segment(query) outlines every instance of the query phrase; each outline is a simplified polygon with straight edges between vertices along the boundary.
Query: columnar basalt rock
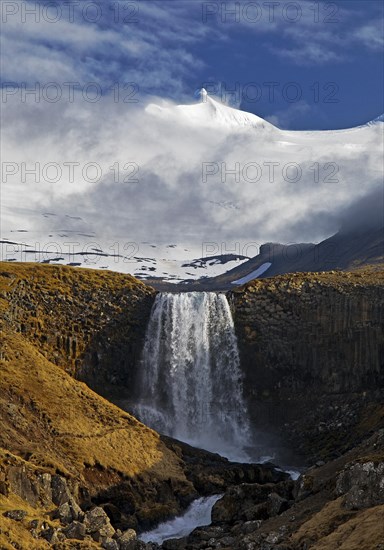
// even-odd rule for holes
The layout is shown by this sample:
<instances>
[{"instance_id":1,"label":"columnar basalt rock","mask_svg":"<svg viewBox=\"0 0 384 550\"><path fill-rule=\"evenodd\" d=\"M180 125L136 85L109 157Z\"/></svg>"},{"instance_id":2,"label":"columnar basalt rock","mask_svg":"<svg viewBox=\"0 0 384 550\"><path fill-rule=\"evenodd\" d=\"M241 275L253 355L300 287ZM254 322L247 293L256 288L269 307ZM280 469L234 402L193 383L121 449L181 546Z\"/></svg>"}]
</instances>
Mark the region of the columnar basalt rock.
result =
<instances>
[{"instance_id":1,"label":"columnar basalt rock","mask_svg":"<svg viewBox=\"0 0 384 550\"><path fill-rule=\"evenodd\" d=\"M123 385L131 389L141 353L146 326L156 291L130 276L117 273L86 270L75 270L61 266L40 266L35 264L3 265L0 275L0 297L4 305L0 310L0 317L12 328L23 335L51 361L62 367L70 374L88 383L93 387L102 387L109 384Z\"/></svg>"},{"instance_id":2,"label":"columnar basalt rock","mask_svg":"<svg viewBox=\"0 0 384 550\"><path fill-rule=\"evenodd\" d=\"M300 273L253 281L230 293L230 297L238 339L242 366L246 379L245 386L254 423L259 427L279 427L297 443L302 435L311 441L313 453L324 447L324 437L356 425L362 420L361 411L380 403L384 385L384 272L367 269L352 272ZM318 446L313 440L317 435L323 440ZM302 434L305 429L315 430L315 434ZM302 452L309 454L303 443Z\"/></svg>"}]
</instances>

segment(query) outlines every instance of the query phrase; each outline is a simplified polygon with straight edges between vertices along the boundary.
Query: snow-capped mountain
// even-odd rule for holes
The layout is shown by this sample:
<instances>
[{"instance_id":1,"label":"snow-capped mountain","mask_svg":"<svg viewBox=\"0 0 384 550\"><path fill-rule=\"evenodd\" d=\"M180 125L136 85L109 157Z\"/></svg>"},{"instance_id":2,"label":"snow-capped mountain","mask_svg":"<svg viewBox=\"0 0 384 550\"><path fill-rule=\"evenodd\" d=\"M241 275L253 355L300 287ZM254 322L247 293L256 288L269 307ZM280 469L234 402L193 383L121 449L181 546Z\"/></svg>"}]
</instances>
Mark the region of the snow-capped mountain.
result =
<instances>
[{"instance_id":1,"label":"snow-capped mountain","mask_svg":"<svg viewBox=\"0 0 384 550\"><path fill-rule=\"evenodd\" d=\"M2 185L1 259L5 261L28 261L65 264L131 273L144 279L153 277L175 282L221 275L257 255L264 242L317 242L337 232L342 210L381 187L382 179L383 115L360 127L328 131L293 131L281 130L256 115L228 107L201 90L199 101L191 105L149 105L125 119L110 112L110 120L102 112L99 119L82 105L82 116L75 110L62 119L66 125L59 139L50 139L49 120L44 132L20 150L18 129L6 124L2 134L4 158L13 159ZM61 170L74 161L81 167L91 164L98 166L103 175L97 180L81 178L85 170L75 173L76 177L53 181L45 167L55 163ZM40 167L39 178L23 167L26 158Z\"/></svg>"},{"instance_id":2,"label":"snow-capped mountain","mask_svg":"<svg viewBox=\"0 0 384 550\"><path fill-rule=\"evenodd\" d=\"M379 124L384 122L384 113L374 119L368 122L367 125Z\"/></svg>"},{"instance_id":3,"label":"snow-capped mountain","mask_svg":"<svg viewBox=\"0 0 384 550\"><path fill-rule=\"evenodd\" d=\"M245 128L251 128L269 130L277 129L272 124L254 114L242 111L225 105L209 96L206 90L202 88L199 93L200 97L199 103L190 105L181 105L169 107L162 107L155 104L151 104L147 106L146 111L152 115L171 120L176 120L185 124L193 125L197 125L201 127L223 127L228 129Z\"/></svg>"}]
</instances>

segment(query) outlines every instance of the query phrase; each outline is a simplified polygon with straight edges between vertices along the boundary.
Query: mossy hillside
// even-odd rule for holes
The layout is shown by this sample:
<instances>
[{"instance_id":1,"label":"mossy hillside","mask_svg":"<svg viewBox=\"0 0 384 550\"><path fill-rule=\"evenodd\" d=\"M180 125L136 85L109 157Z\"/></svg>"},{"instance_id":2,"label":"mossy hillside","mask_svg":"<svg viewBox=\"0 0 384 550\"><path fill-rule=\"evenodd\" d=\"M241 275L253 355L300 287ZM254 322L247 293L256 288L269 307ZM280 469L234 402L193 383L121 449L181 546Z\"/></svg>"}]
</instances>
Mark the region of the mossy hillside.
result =
<instances>
[{"instance_id":1,"label":"mossy hillside","mask_svg":"<svg viewBox=\"0 0 384 550\"><path fill-rule=\"evenodd\" d=\"M2 430L0 436L0 446L5 450L0 459L1 478L7 487L7 473L12 455L25 461L31 474L36 470L58 474L67 478L74 495L86 505L92 502L130 502L130 510L125 519L127 526L137 527L137 522L149 518L148 524L178 512L186 502L196 494L192 484L185 476L182 460L161 441L159 435L95 393L84 384L74 379L58 367L50 362L22 336L6 328L1 331L0 342L2 351L0 389L0 413L2 420ZM3 491L2 506L6 505L8 498L14 499L14 491Z\"/></svg>"},{"instance_id":2,"label":"mossy hillside","mask_svg":"<svg viewBox=\"0 0 384 550\"><path fill-rule=\"evenodd\" d=\"M332 501L313 518L301 527L300 531L291 539L294 544L303 546L302 541L317 541L310 547L314 550L343 550L380 549L383 542L384 506L379 506L354 514L350 514L351 518L346 521L341 521L345 516L345 511L337 509L339 502Z\"/></svg>"}]
</instances>

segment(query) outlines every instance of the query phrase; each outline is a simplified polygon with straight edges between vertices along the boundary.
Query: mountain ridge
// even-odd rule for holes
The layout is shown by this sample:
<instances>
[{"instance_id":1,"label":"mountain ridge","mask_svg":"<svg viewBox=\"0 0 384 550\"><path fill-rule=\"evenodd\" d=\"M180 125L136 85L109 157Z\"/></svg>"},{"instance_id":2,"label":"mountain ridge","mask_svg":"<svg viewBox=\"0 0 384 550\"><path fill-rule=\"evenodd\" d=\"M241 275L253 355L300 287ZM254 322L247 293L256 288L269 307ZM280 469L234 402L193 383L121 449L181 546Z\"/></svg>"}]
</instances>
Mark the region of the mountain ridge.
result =
<instances>
[{"instance_id":1,"label":"mountain ridge","mask_svg":"<svg viewBox=\"0 0 384 550\"><path fill-rule=\"evenodd\" d=\"M176 291L207 290L221 290L233 288L236 281L245 278L253 279L252 274L266 264L270 264L268 268L262 272L259 278L271 277L288 273L303 272L313 272L339 270L343 271L360 268L366 265L377 265L384 264L384 229L380 226L363 230L347 231L342 230L317 244L311 243L297 243L284 245L279 243L266 243L260 246L258 255L244 262L221 275L212 278L208 277L194 281L187 281L174 285L168 285L160 280L148 278L146 282L159 290L167 289Z\"/></svg>"}]
</instances>

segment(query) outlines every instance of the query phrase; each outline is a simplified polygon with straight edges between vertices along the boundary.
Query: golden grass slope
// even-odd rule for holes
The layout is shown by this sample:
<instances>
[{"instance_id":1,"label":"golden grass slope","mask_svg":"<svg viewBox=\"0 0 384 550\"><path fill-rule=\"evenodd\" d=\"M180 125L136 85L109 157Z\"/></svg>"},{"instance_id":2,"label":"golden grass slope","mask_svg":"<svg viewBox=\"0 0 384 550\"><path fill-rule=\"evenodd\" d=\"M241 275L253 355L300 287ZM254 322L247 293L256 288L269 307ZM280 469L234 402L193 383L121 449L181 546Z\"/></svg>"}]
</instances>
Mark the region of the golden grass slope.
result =
<instances>
[{"instance_id":1,"label":"golden grass slope","mask_svg":"<svg viewBox=\"0 0 384 550\"><path fill-rule=\"evenodd\" d=\"M2 351L0 389L0 403L3 428L0 437L2 446L21 456L29 455L29 461L39 464L44 462L72 475L80 475L84 467L98 465L116 470L127 476L134 476L150 470L158 477L182 476L182 470L174 454L165 447L157 434L89 389L85 384L77 381L51 363L20 335L4 328L0 337Z\"/></svg>"},{"instance_id":2,"label":"golden grass slope","mask_svg":"<svg viewBox=\"0 0 384 550\"><path fill-rule=\"evenodd\" d=\"M92 498L112 487L121 488L121 497L135 501L136 513L142 519L179 512L177 498L167 501L162 506L156 503L156 489L170 482L177 492L186 494L195 492L192 485L186 480L179 457L164 445L157 434L89 389L85 384L77 381L42 356L35 348L20 335L3 328L0 337L0 347L2 351L0 383L0 411L1 421L0 444L0 481L6 479L7 465L24 463L29 471L36 469L41 472L57 473L72 481L72 486L86 488ZM36 518L46 521L52 508L33 508L10 490L8 495L0 494L0 548L38 549L48 547L42 539L35 541L26 528L26 522ZM22 508L29 514L23 522L17 522L3 517L3 511ZM86 548L95 548L100 546L84 541L77 547ZM76 548L75 542L69 543L62 548ZM126 486L131 481L133 486Z\"/></svg>"}]
</instances>

